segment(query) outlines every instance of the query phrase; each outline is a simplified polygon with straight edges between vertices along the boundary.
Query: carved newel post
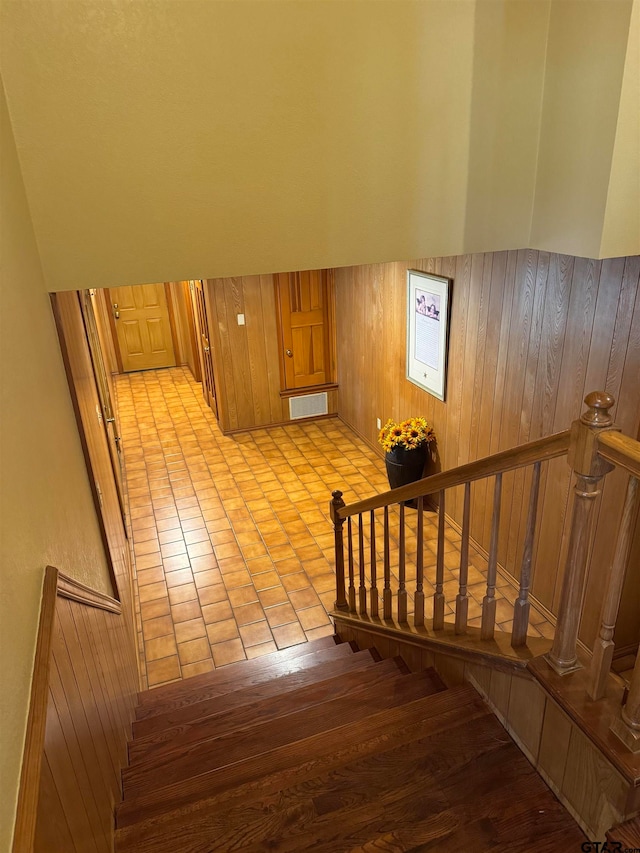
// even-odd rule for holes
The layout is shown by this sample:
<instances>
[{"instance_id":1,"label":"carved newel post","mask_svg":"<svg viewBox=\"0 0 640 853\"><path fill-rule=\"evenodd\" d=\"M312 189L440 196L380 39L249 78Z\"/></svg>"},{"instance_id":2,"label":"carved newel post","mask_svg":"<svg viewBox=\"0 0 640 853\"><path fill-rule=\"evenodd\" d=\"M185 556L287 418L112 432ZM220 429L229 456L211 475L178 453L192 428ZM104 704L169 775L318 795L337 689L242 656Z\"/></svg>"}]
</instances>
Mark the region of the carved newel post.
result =
<instances>
[{"instance_id":1,"label":"carved newel post","mask_svg":"<svg viewBox=\"0 0 640 853\"><path fill-rule=\"evenodd\" d=\"M592 392L584 399L588 409L572 426L568 460L576 477L575 492L569 540L555 635L552 649L545 658L553 669L562 676L580 668L576 652L578 632L585 589L590 530L593 506L598 495L601 480L614 466L597 456L597 438L599 433L615 428L609 411L615 402L613 397L605 392Z\"/></svg>"},{"instance_id":2,"label":"carved newel post","mask_svg":"<svg viewBox=\"0 0 640 853\"><path fill-rule=\"evenodd\" d=\"M330 516L334 526L335 548L336 574L336 593L335 610L349 610L346 598L345 583L344 551L343 538L343 529L344 519L339 516L339 510L345 506L345 502L342 499L342 492L338 490L332 491L332 500L330 503Z\"/></svg>"}]
</instances>

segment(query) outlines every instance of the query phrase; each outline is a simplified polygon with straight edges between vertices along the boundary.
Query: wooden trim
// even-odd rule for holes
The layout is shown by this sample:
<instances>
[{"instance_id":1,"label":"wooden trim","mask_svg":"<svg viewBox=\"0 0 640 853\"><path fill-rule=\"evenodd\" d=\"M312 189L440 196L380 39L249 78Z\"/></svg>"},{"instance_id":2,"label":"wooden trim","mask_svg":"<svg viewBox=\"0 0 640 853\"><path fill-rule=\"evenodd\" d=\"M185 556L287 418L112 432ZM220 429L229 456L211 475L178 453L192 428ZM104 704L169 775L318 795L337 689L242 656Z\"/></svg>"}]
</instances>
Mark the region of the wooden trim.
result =
<instances>
[{"instance_id":1,"label":"wooden trim","mask_svg":"<svg viewBox=\"0 0 640 853\"><path fill-rule=\"evenodd\" d=\"M113 302L109 288L105 288L105 293L107 300L107 312L116 360L119 374L123 374L124 372L115 322L115 319L113 315Z\"/></svg>"},{"instance_id":2,"label":"wooden trim","mask_svg":"<svg viewBox=\"0 0 640 853\"><path fill-rule=\"evenodd\" d=\"M282 323L282 305L280 295L280 276L288 276L292 273L276 273L272 275L275 294L276 319L278 354L278 360L280 376L280 389L287 389L286 373L286 369L284 361L284 347L283 345L284 339Z\"/></svg>"},{"instance_id":3,"label":"wooden trim","mask_svg":"<svg viewBox=\"0 0 640 853\"><path fill-rule=\"evenodd\" d=\"M182 300L187 319L188 335L188 344L191 349L191 359L193 362L193 370L190 363L188 365L196 382L202 383L201 368L197 343L193 302L191 294L191 282L188 280L183 280L178 283L180 290L180 296Z\"/></svg>"},{"instance_id":4,"label":"wooden trim","mask_svg":"<svg viewBox=\"0 0 640 853\"><path fill-rule=\"evenodd\" d=\"M336 313L336 291L334 270L331 268L327 270L327 317L329 325L328 334L328 351L330 367L329 372L332 381L337 389L337 336Z\"/></svg>"},{"instance_id":5,"label":"wooden trim","mask_svg":"<svg viewBox=\"0 0 640 853\"><path fill-rule=\"evenodd\" d=\"M172 340L172 344L175 366L178 366L178 360L179 348L177 344L178 340L175 317L173 306L171 287L169 282L164 282L164 290L170 328L170 332Z\"/></svg>"},{"instance_id":6,"label":"wooden trim","mask_svg":"<svg viewBox=\"0 0 640 853\"><path fill-rule=\"evenodd\" d=\"M46 566L44 577L28 714L13 841L12 853L31 853L35 835L37 809L47 716L49 685L49 669L55 616L58 573L56 567Z\"/></svg>"},{"instance_id":7,"label":"wooden trim","mask_svg":"<svg viewBox=\"0 0 640 853\"><path fill-rule=\"evenodd\" d=\"M479 628L468 627L466 635L456 635L454 624L445 622L444 630L435 633L425 625L418 627L410 624L400 625L394 620L382 620L334 610L330 615L336 625L336 632L340 635L340 626L343 625L354 631L362 632L374 638L378 637L430 651L449 655L473 663L483 664L509 671L522 671L535 658L545 653L551 646L551 640L528 637L528 645L514 649L511 645L511 633L497 632L492 640L481 641Z\"/></svg>"},{"instance_id":8,"label":"wooden trim","mask_svg":"<svg viewBox=\"0 0 640 853\"><path fill-rule=\"evenodd\" d=\"M499 473L526 466L538 461L546 461L566 454L569 448L570 430L566 430L556 434L548 436L464 465L428 477L416 482L346 506L339 511L340 518L344 518L379 508L394 503L399 503L441 491Z\"/></svg>"},{"instance_id":9,"label":"wooden trim","mask_svg":"<svg viewBox=\"0 0 640 853\"><path fill-rule=\"evenodd\" d=\"M636 478L640 478L640 442L615 430L608 430L597 435L598 449L598 455L619 467L623 468Z\"/></svg>"},{"instance_id":10,"label":"wooden trim","mask_svg":"<svg viewBox=\"0 0 640 853\"><path fill-rule=\"evenodd\" d=\"M110 612L119 615L122 613L122 607L119 601L103 593L93 589L59 572L58 577L57 594L61 597L75 601L83 604Z\"/></svg>"},{"instance_id":11,"label":"wooden trim","mask_svg":"<svg viewBox=\"0 0 640 853\"><path fill-rule=\"evenodd\" d=\"M316 386L307 386L302 388L283 390L279 392L281 398L286 398L300 396L307 396L313 394L337 390L340 386L334 382Z\"/></svg>"},{"instance_id":12,"label":"wooden trim","mask_svg":"<svg viewBox=\"0 0 640 853\"><path fill-rule=\"evenodd\" d=\"M92 495L109 575L115 595L120 599L120 593L105 523L100 497L97 490L97 485L78 401L77 392L60 314L56 293L51 293L50 298L64 366L78 432L87 471L90 489ZM76 292L82 317L82 308L80 304L80 293Z\"/></svg>"}]
</instances>

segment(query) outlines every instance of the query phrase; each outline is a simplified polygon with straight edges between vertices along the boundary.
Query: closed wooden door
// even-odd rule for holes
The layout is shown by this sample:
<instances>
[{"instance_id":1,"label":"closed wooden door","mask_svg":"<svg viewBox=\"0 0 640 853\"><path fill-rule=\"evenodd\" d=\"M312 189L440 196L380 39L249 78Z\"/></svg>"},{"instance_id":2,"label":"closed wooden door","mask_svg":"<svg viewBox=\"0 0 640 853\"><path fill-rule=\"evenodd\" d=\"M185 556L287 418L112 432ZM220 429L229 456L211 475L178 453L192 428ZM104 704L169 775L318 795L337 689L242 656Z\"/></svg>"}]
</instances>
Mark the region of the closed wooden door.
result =
<instances>
[{"instance_id":1,"label":"closed wooden door","mask_svg":"<svg viewBox=\"0 0 640 853\"><path fill-rule=\"evenodd\" d=\"M175 366L176 362L175 358L167 298L164 284L148 284L113 288L109 291L122 370L126 372Z\"/></svg>"},{"instance_id":2,"label":"closed wooden door","mask_svg":"<svg viewBox=\"0 0 640 853\"><path fill-rule=\"evenodd\" d=\"M209 328L205 294L202 279L192 282L193 287L194 309L197 330L198 346L201 360L203 395L207 403L218 417L212 354L211 349Z\"/></svg>"},{"instance_id":3,"label":"closed wooden door","mask_svg":"<svg viewBox=\"0 0 640 853\"><path fill-rule=\"evenodd\" d=\"M281 369L284 391L326 385L333 382L332 328L331 295L329 273L326 269L278 274L275 278L279 319L281 358Z\"/></svg>"},{"instance_id":4,"label":"closed wooden door","mask_svg":"<svg viewBox=\"0 0 640 853\"><path fill-rule=\"evenodd\" d=\"M81 293L81 305L85 326L101 409L102 423L106 433L115 481L122 514L125 518L122 478L121 439L115 408L112 401L110 378L106 369L102 350L91 292L87 290Z\"/></svg>"}]
</instances>

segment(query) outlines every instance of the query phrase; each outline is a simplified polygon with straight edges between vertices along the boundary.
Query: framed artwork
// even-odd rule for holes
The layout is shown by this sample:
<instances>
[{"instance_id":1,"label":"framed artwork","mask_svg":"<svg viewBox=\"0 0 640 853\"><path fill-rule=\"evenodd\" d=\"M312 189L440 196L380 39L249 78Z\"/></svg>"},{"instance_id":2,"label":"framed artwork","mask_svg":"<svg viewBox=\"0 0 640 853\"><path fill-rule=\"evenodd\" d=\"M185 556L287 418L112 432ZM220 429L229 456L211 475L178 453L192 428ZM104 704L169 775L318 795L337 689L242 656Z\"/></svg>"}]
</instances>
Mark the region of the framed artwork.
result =
<instances>
[{"instance_id":1,"label":"framed artwork","mask_svg":"<svg viewBox=\"0 0 640 853\"><path fill-rule=\"evenodd\" d=\"M407 352L406 356L407 378L419 387L441 400L445 401L451 280L415 270L407 270Z\"/></svg>"}]
</instances>

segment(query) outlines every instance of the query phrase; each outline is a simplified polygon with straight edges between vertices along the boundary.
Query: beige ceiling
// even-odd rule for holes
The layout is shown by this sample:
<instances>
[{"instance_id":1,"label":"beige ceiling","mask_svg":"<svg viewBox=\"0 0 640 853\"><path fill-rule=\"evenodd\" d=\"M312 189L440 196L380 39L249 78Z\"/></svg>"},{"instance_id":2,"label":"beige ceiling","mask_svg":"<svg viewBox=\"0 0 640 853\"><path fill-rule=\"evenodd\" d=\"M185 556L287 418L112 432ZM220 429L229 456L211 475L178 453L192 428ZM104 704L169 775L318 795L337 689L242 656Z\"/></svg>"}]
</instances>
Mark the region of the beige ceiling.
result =
<instances>
[{"instance_id":1,"label":"beige ceiling","mask_svg":"<svg viewBox=\"0 0 640 853\"><path fill-rule=\"evenodd\" d=\"M182 0L4 0L2 7L2 69L10 116L47 286L50 290L208 276L233 275L528 246L595 256L608 253L603 238L605 219L625 253L633 246L633 202L624 179L638 154L620 141L634 135L620 109L625 79L633 103L631 0ZM620 244L620 221L631 233ZM616 151L618 184L611 176Z\"/></svg>"}]
</instances>

